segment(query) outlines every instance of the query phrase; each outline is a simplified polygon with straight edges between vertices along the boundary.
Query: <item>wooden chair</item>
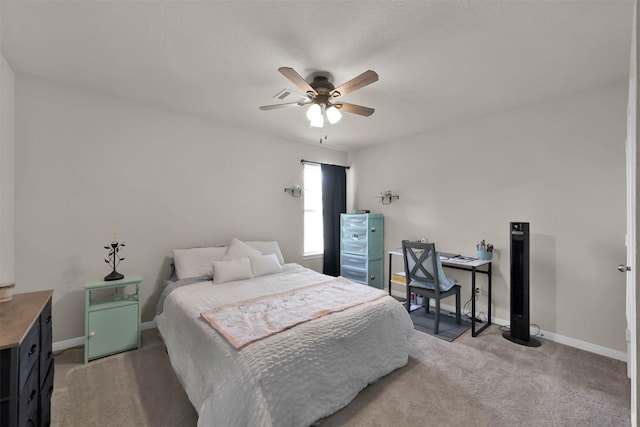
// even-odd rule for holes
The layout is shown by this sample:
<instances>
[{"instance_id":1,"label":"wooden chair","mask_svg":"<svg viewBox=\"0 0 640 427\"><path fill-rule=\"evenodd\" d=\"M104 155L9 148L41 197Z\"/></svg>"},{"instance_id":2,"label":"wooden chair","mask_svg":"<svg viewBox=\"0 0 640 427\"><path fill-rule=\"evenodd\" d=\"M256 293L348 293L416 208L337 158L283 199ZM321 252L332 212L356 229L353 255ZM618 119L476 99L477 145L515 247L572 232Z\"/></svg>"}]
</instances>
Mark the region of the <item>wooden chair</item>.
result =
<instances>
[{"instance_id":1,"label":"wooden chair","mask_svg":"<svg viewBox=\"0 0 640 427\"><path fill-rule=\"evenodd\" d=\"M438 335L440 316L440 300L452 295L456 297L456 323L461 324L460 286L451 279L445 276L442 267L438 254L435 249L435 244L431 243L412 242L405 239L402 244L405 272L406 276L407 310L411 311L410 297L412 292L425 298L424 307L429 314L430 306L430 299L435 299L435 319L434 334Z\"/></svg>"}]
</instances>

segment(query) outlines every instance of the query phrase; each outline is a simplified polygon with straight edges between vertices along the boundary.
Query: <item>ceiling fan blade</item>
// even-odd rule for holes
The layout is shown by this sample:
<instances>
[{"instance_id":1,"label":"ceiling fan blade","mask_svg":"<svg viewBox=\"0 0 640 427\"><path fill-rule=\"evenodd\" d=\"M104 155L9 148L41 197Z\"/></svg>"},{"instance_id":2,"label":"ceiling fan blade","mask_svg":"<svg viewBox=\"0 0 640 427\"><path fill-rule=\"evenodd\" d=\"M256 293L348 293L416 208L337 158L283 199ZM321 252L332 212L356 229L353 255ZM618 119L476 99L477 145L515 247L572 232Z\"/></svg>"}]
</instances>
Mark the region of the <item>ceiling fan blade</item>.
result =
<instances>
[{"instance_id":1,"label":"ceiling fan blade","mask_svg":"<svg viewBox=\"0 0 640 427\"><path fill-rule=\"evenodd\" d=\"M341 111L352 113L368 117L374 113L375 109L367 107L349 103L341 103L343 102L334 104L335 108L336 107Z\"/></svg>"},{"instance_id":2,"label":"ceiling fan blade","mask_svg":"<svg viewBox=\"0 0 640 427\"><path fill-rule=\"evenodd\" d=\"M288 107L300 106L305 105L304 103L296 102L291 102L293 103L276 104L272 105L260 106L259 108L262 110L267 110L283 108Z\"/></svg>"},{"instance_id":3,"label":"ceiling fan blade","mask_svg":"<svg viewBox=\"0 0 640 427\"><path fill-rule=\"evenodd\" d=\"M371 70L365 72L345 83L336 88L331 92L331 96L335 98L336 97L343 96L354 91L373 83L378 81L378 74Z\"/></svg>"},{"instance_id":4,"label":"ceiling fan blade","mask_svg":"<svg viewBox=\"0 0 640 427\"><path fill-rule=\"evenodd\" d=\"M277 70L281 73L305 93L308 94L310 93L315 96L317 93L294 69L289 67L281 67Z\"/></svg>"}]
</instances>

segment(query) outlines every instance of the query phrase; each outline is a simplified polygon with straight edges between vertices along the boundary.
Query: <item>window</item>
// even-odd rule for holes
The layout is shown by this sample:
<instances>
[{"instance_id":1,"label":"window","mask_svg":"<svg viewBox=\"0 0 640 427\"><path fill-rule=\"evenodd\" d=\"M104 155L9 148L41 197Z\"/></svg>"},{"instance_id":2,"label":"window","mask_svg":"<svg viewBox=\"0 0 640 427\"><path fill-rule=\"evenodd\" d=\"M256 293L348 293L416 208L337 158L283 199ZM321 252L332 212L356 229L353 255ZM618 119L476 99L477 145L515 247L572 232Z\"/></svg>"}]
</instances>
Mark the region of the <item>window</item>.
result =
<instances>
[{"instance_id":1,"label":"window","mask_svg":"<svg viewBox=\"0 0 640 427\"><path fill-rule=\"evenodd\" d=\"M318 164L310 164L304 163L304 256L321 254L324 252L323 231L322 187L322 179L321 166Z\"/></svg>"}]
</instances>

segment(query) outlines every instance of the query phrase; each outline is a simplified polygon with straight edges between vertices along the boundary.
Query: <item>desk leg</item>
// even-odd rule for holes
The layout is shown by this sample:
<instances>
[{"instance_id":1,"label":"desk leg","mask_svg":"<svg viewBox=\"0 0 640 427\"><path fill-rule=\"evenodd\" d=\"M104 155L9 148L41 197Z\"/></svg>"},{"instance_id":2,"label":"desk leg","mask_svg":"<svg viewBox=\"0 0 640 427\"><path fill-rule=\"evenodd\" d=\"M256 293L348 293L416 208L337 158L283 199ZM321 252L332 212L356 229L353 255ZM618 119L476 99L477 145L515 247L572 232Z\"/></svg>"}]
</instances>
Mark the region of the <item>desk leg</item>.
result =
<instances>
[{"instance_id":1,"label":"desk leg","mask_svg":"<svg viewBox=\"0 0 640 427\"><path fill-rule=\"evenodd\" d=\"M471 298L472 306L472 317L471 321L472 325L471 330L472 328L472 337L476 337L477 333L475 328L476 318L476 268L472 266L472 294Z\"/></svg>"},{"instance_id":2,"label":"desk leg","mask_svg":"<svg viewBox=\"0 0 640 427\"><path fill-rule=\"evenodd\" d=\"M491 264L489 264L487 273L488 301L488 309L487 320L486 324L476 331L475 328L475 316L476 318L475 309L475 274L476 270L474 266L472 269L472 285L473 289L472 300L472 336L475 337L491 325L491 282L492 278L491 275L492 271L491 268Z\"/></svg>"},{"instance_id":3,"label":"desk leg","mask_svg":"<svg viewBox=\"0 0 640 427\"><path fill-rule=\"evenodd\" d=\"M488 305L487 324L490 325L492 324L491 317L492 309L491 305L492 301L492 265L490 262L488 265Z\"/></svg>"}]
</instances>

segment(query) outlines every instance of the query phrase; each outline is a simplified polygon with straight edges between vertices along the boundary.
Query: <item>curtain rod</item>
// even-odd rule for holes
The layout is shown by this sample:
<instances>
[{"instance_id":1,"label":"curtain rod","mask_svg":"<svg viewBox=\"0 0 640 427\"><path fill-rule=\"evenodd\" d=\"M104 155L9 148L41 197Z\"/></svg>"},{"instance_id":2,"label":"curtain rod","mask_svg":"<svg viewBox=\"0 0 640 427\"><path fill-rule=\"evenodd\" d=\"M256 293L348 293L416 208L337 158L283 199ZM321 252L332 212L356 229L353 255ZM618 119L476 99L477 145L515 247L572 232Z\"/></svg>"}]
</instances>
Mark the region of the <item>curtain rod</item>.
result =
<instances>
[{"instance_id":1,"label":"curtain rod","mask_svg":"<svg viewBox=\"0 0 640 427\"><path fill-rule=\"evenodd\" d=\"M346 169L350 169L350 166L335 165L331 164L324 163L312 161L304 160L306 159L301 159L301 163L314 164L318 165L322 165L337 166L342 167Z\"/></svg>"}]
</instances>

